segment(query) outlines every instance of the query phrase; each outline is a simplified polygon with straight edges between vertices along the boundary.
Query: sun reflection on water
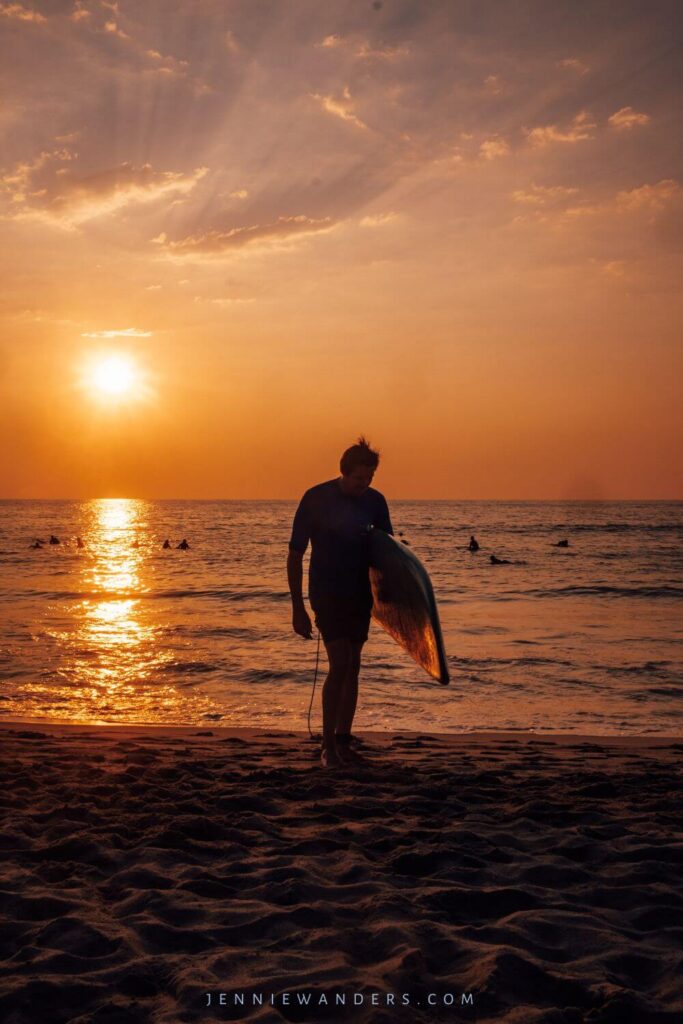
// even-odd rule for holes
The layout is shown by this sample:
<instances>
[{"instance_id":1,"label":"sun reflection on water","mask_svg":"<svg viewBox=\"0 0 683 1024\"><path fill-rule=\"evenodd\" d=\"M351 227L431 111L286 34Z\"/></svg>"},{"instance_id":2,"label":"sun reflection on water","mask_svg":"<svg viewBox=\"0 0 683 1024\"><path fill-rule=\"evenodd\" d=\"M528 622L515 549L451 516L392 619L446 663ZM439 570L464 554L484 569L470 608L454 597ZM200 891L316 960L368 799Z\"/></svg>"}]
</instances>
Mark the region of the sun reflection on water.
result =
<instances>
[{"instance_id":1,"label":"sun reflection on water","mask_svg":"<svg viewBox=\"0 0 683 1024\"><path fill-rule=\"evenodd\" d=\"M154 626L142 619L140 596L150 588L144 577L145 551L135 546L137 533L144 528L145 502L129 499L103 499L88 503L86 514L88 521L88 556L82 563L82 591L89 594L73 609L77 627L72 650L71 675L75 687L71 689L71 698L96 708L107 716L113 714L125 694L127 704L131 697L142 696L139 685L163 659L163 654L154 643Z\"/></svg>"},{"instance_id":2,"label":"sun reflection on water","mask_svg":"<svg viewBox=\"0 0 683 1024\"><path fill-rule=\"evenodd\" d=\"M28 684L26 690L43 697L52 716L96 724L116 722L163 722L192 717L207 701L184 694L157 676L173 658L173 652L162 643L163 624L155 619L155 601L144 600L154 585L154 541L150 538L147 503L136 499L97 499L84 504L82 532L87 544L79 556L76 586L82 597L68 607L68 628L48 631L61 649L60 666L47 685L40 683Z\"/></svg>"}]
</instances>

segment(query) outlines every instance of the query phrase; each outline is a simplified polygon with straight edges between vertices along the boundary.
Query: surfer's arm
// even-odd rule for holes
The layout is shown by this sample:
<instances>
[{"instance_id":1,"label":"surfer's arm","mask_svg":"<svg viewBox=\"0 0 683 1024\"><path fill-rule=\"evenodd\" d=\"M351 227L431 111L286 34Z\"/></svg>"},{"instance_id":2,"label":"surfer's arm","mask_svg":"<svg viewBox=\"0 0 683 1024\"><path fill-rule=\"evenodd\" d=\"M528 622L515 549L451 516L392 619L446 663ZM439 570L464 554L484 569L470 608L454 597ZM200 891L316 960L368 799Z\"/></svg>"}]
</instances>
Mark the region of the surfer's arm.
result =
<instances>
[{"instance_id":1,"label":"surfer's arm","mask_svg":"<svg viewBox=\"0 0 683 1024\"><path fill-rule=\"evenodd\" d=\"M298 551L290 548L287 561L287 573L289 589L294 608L304 608L303 593L303 552Z\"/></svg>"},{"instance_id":2,"label":"surfer's arm","mask_svg":"<svg viewBox=\"0 0 683 1024\"><path fill-rule=\"evenodd\" d=\"M295 633L309 639L312 634L312 624L304 603L302 586L303 580L303 552L290 548L287 561L287 570L288 582L292 603L292 622Z\"/></svg>"},{"instance_id":3,"label":"surfer's arm","mask_svg":"<svg viewBox=\"0 0 683 1024\"><path fill-rule=\"evenodd\" d=\"M303 556L308 546L311 534L311 505L310 490L304 494L295 514L289 546L287 566L288 583L292 602L293 622L294 631L299 635L309 639L312 635L312 624L303 600Z\"/></svg>"}]
</instances>

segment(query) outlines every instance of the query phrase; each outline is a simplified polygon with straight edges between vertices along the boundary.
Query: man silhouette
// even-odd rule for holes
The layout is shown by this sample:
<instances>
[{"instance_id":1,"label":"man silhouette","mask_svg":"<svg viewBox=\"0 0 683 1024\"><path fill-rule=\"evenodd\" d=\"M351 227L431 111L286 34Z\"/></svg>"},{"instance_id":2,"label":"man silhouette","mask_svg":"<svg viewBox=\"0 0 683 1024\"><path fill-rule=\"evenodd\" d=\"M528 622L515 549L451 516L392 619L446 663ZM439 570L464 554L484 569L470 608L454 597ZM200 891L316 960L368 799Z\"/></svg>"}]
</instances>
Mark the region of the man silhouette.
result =
<instances>
[{"instance_id":1,"label":"man silhouette","mask_svg":"<svg viewBox=\"0 0 683 1024\"><path fill-rule=\"evenodd\" d=\"M379 462L379 452L372 449L365 438L361 438L343 453L340 462L341 476L313 487L304 493L294 518L287 565L294 631L302 637L311 638L312 624L304 603L302 590L303 556L310 540L309 599L329 659L329 671L323 687L323 736L321 762L324 767L338 767L352 756L350 745L352 724L356 709L362 646L367 641L372 602L369 574L369 530L374 527L393 533L388 507L382 494L370 486Z\"/></svg>"}]
</instances>

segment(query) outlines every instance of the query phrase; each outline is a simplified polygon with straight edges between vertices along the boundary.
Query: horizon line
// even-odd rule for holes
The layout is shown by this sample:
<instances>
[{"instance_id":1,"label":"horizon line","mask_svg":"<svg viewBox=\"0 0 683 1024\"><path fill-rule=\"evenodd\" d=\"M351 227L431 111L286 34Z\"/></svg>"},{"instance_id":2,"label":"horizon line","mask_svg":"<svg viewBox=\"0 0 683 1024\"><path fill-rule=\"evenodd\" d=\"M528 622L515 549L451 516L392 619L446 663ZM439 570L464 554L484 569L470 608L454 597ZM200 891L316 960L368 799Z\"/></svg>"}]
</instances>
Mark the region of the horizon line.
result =
<instances>
[{"instance_id":1,"label":"horizon line","mask_svg":"<svg viewBox=\"0 0 683 1024\"><path fill-rule=\"evenodd\" d=\"M481 503L489 502L512 503L589 503L600 504L623 503L683 503L683 497L633 497L627 498L565 497L544 497L522 498L498 497L499 498L413 497L388 497L390 501L420 502ZM0 497L0 503L28 501L55 502L124 501L174 502L292 502L300 500L300 496L288 497L169 497L158 498L128 495L101 495L85 497Z\"/></svg>"}]
</instances>

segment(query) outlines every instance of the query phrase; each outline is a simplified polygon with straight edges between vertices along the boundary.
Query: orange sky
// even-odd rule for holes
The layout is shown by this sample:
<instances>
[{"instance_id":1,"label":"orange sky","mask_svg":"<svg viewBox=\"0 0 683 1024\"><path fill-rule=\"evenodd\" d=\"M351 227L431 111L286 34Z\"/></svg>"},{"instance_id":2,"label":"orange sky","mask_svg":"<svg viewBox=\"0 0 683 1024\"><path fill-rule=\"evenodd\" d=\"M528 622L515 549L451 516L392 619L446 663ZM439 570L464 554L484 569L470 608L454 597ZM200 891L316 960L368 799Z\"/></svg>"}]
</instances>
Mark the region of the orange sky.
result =
<instances>
[{"instance_id":1,"label":"orange sky","mask_svg":"<svg viewBox=\"0 0 683 1024\"><path fill-rule=\"evenodd\" d=\"M306 486L336 474L339 453L362 431L384 451L377 483L390 497L481 498L683 498L680 415L683 200L681 182L679 49L673 36L675 3L622 0L589 4L535 0L514 4L402 0L233 0L119 0L0 3L3 58L0 116L0 395L1 497L297 497ZM111 400L91 384L98 362L114 354L130 360L138 377L132 392Z\"/></svg>"}]
</instances>

